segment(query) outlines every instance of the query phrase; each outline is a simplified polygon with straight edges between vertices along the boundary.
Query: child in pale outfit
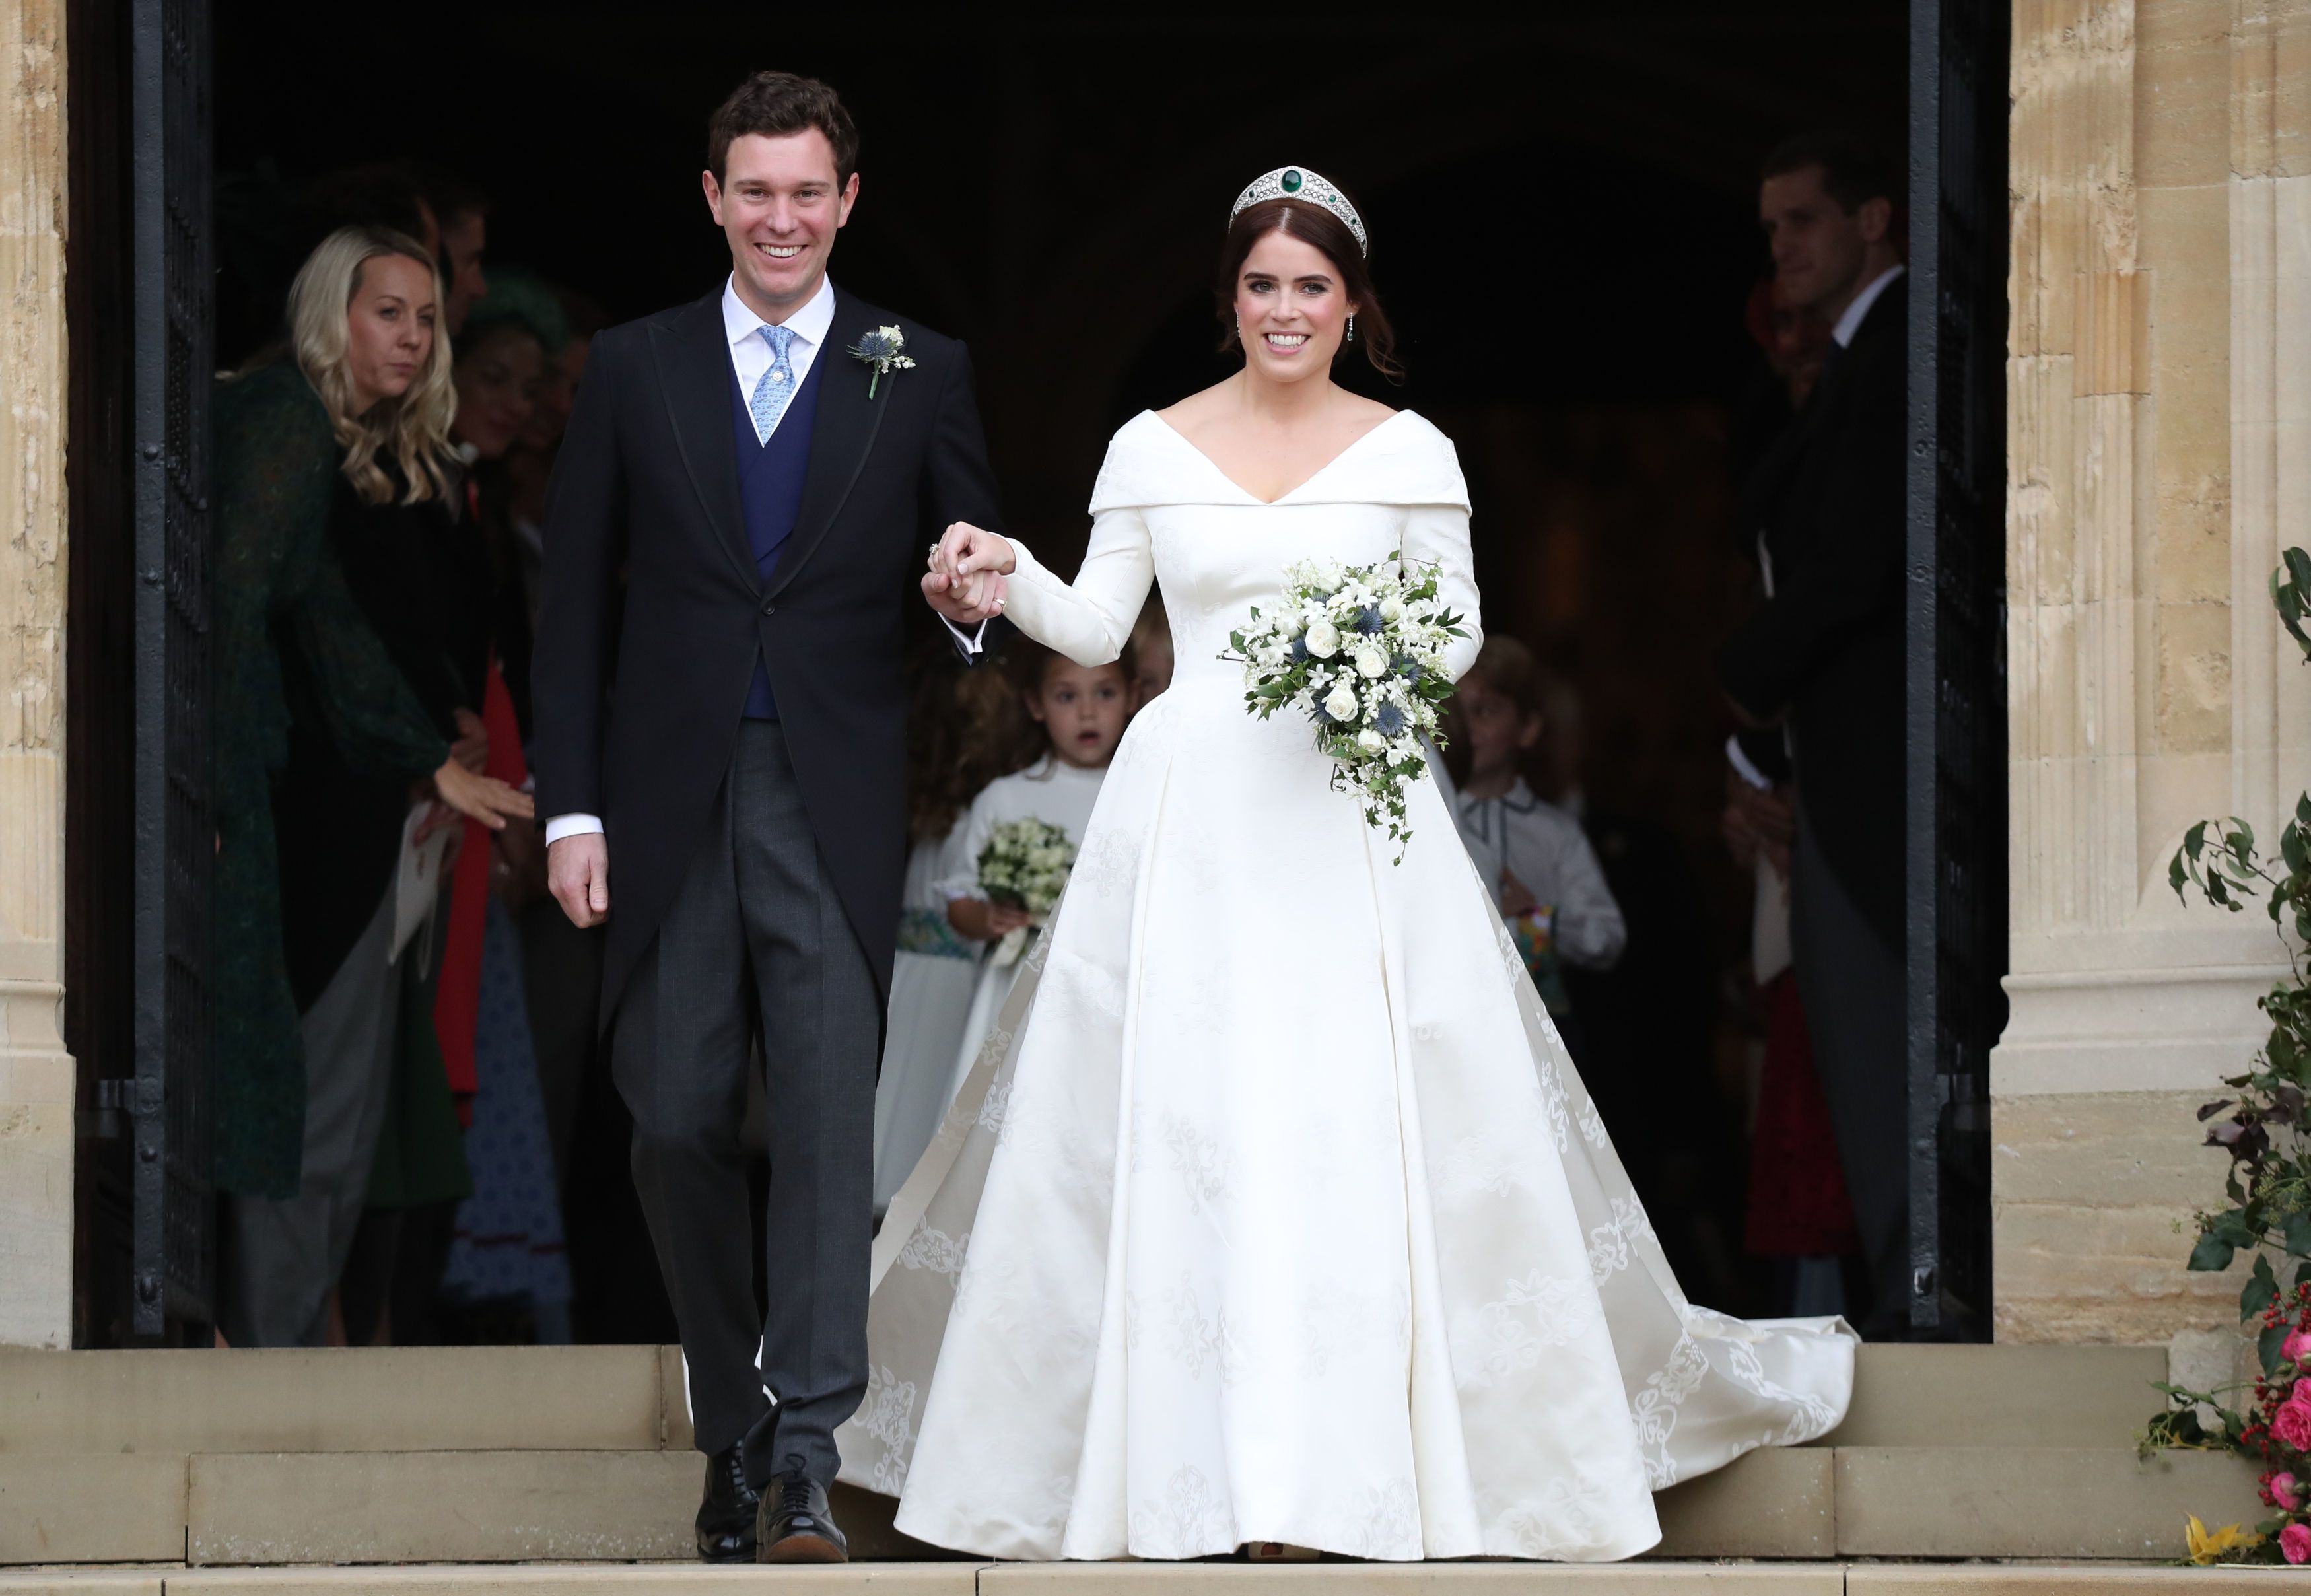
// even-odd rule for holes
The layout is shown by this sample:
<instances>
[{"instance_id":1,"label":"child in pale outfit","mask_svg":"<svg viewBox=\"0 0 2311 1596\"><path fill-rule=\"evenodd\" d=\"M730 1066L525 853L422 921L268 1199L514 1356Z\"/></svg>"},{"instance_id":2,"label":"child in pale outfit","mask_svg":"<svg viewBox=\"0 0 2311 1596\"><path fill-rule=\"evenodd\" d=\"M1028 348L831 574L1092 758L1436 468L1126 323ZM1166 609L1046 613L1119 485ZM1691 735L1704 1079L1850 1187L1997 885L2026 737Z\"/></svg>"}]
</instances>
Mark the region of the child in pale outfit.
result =
<instances>
[{"instance_id":1,"label":"child in pale outfit","mask_svg":"<svg viewBox=\"0 0 2311 1596\"><path fill-rule=\"evenodd\" d=\"M972 800L944 887L948 922L960 936L987 945L1031 922L1026 911L989 901L977 882L978 861L995 826L1030 817L1059 828L1079 847L1104 775L1133 710L1137 662L1129 646L1119 661L1094 667L1084 667L1019 637L1007 648L1005 667L1047 746L1035 763L991 782ZM983 954L969 1017L944 1095L949 1103L965 1078L1021 965L1016 960L1000 964Z\"/></svg>"},{"instance_id":2,"label":"child in pale outfit","mask_svg":"<svg viewBox=\"0 0 2311 1596\"><path fill-rule=\"evenodd\" d=\"M876 1089L874 1141L874 1202L879 1215L920 1160L944 1114L954 1064L972 1007L982 945L958 933L948 919L946 884L970 866L963 860L964 817L972 797L990 782L1044 756L1046 741L1001 670L958 668L940 639L939 651L920 667L909 717L908 815L910 844L882 1066Z\"/></svg>"},{"instance_id":3,"label":"child in pale outfit","mask_svg":"<svg viewBox=\"0 0 2311 1596\"><path fill-rule=\"evenodd\" d=\"M1512 637L1487 638L1475 663L1459 682L1449 711L1447 756L1458 779L1457 817L1471 854L1489 874L1496 905L1517 939L1540 995L1578 1059L1559 965L1604 971L1617 964L1626 943L1626 922L1581 825L1568 814L1536 796L1520 772L1521 763L1538 743L1543 728L1541 674L1530 650Z\"/></svg>"}]
</instances>

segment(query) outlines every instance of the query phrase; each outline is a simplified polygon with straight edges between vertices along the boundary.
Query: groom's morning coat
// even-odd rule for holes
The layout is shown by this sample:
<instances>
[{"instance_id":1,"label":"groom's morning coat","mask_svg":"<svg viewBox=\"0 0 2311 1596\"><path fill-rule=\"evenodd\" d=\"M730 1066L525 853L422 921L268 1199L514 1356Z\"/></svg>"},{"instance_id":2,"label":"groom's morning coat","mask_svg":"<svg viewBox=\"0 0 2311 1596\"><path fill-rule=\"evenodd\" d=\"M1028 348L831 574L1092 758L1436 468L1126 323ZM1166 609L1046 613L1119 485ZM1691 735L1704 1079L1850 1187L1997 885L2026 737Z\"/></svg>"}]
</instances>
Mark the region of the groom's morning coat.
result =
<instances>
[{"instance_id":1,"label":"groom's morning coat","mask_svg":"<svg viewBox=\"0 0 2311 1596\"><path fill-rule=\"evenodd\" d=\"M820 388L797 525L767 582L758 576L742 511L731 410L732 368L718 291L697 302L609 329L596 338L552 479L534 690L538 815L599 815L607 836L611 901L602 1007L606 1021L671 903L728 766L758 650L768 675L817 843L848 917L887 993L904 868L905 697L901 672L906 606L919 603L924 549L948 523L1000 524L964 346L837 291L833 321L811 371ZM848 353L866 330L896 324L915 368L884 374L869 398L870 369Z\"/></svg>"}]
</instances>

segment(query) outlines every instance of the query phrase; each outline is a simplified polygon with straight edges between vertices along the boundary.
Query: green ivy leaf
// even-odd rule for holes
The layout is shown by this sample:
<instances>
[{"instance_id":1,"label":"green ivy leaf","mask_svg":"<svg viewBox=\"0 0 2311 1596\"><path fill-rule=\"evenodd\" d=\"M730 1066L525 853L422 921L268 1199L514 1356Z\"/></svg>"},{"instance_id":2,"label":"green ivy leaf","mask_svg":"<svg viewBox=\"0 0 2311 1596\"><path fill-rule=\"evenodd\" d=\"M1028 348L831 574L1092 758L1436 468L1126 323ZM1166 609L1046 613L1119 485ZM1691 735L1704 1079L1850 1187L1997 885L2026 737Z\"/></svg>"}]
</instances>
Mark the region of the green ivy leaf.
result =
<instances>
[{"instance_id":1,"label":"green ivy leaf","mask_svg":"<svg viewBox=\"0 0 2311 1596\"><path fill-rule=\"evenodd\" d=\"M2240 1317L2243 1322L2258 1315L2278 1298L2278 1283L2267 1256L2257 1254L2250 1278L2242 1290L2240 1300Z\"/></svg>"},{"instance_id":2,"label":"green ivy leaf","mask_svg":"<svg viewBox=\"0 0 2311 1596\"><path fill-rule=\"evenodd\" d=\"M2283 1344L2292 1327L2283 1319L2279 1322L2269 1327L2257 1338L2257 1350L2261 1367L2267 1375L2276 1372L2281 1361Z\"/></svg>"},{"instance_id":3,"label":"green ivy leaf","mask_svg":"<svg viewBox=\"0 0 2311 1596\"><path fill-rule=\"evenodd\" d=\"M2282 553L2282 561L2293 586L2300 592L2311 591L2311 554L2307 554L2303 548L2290 546Z\"/></svg>"},{"instance_id":4,"label":"green ivy leaf","mask_svg":"<svg viewBox=\"0 0 2311 1596\"><path fill-rule=\"evenodd\" d=\"M2244 865L2252 859L2254 850L2254 834L2250 825L2244 820L2233 815L2231 819L2233 830L2227 834L2225 842L2232 856Z\"/></svg>"},{"instance_id":5,"label":"green ivy leaf","mask_svg":"<svg viewBox=\"0 0 2311 1596\"><path fill-rule=\"evenodd\" d=\"M2236 1249L2250 1248L2256 1245L2262 1237L2260 1229L2250 1218L2253 1204L2246 1208L2231 1210L2216 1215L2205 1226L2207 1233Z\"/></svg>"},{"instance_id":6,"label":"green ivy leaf","mask_svg":"<svg viewBox=\"0 0 2311 1596\"><path fill-rule=\"evenodd\" d=\"M2289 1255L2301 1258L2311 1258L2311 1212L2298 1211L2288 1216L2282 1226L2283 1245Z\"/></svg>"},{"instance_id":7,"label":"green ivy leaf","mask_svg":"<svg viewBox=\"0 0 2311 1596\"><path fill-rule=\"evenodd\" d=\"M2205 1272L2220 1272L2230 1267L2236 1250L2231 1244L2212 1234L2202 1235L2190 1255L2186 1267L2190 1271Z\"/></svg>"},{"instance_id":8,"label":"green ivy leaf","mask_svg":"<svg viewBox=\"0 0 2311 1596\"><path fill-rule=\"evenodd\" d=\"M2198 862L2202 855L2208 822L2202 821L2195 824L2186 832L2183 844L2183 851L2193 864Z\"/></svg>"}]
</instances>

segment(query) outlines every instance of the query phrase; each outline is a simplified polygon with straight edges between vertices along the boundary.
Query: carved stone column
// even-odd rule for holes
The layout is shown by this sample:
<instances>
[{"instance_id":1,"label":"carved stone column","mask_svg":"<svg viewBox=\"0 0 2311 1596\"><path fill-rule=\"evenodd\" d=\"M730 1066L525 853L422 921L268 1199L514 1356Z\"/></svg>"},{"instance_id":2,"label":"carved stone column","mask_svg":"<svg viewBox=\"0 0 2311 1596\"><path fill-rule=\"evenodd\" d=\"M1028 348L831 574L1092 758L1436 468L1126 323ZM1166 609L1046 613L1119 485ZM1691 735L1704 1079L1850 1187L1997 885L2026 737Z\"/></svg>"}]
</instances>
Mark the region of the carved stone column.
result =
<instances>
[{"instance_id":1,"label":"carved stone column","mask_svg":"<svg viewBox=\"0 0 2311 1596\"><path fill-rule=\"evenodd\" d=\"M72 1283L74 1067L62 1042L65 694L66 338L65 322L65 114L63 0L0 0L0 1344L62 1347L70 1342Z\"/></svg>"},{"instance_id":2,"label":"carved stone column","mask_svg":"<svg viewBox=\"0 0 2311 1596\"><path fill-rule=\"evenodd\" d=\"M2165 883L2166 861L2193 820L2237 813L2265 832L2311 781L2311 675L2274 623L2265 583L2281 546L2311 543L2311 0L2018 0L2014 20L2010 464L2011 1021L1993 1060L1996 1319L2001 1340L2168 1342L2193 1376L2229 1359L2237 1281L2184 1272L2189 1216L2220 1199L2221 1156L2202 1148L2193 1110L2245 1063L2263 1035L2254 1000L2285 967L2267 918L2179 904Z\"/></svg>"}]
</instances>

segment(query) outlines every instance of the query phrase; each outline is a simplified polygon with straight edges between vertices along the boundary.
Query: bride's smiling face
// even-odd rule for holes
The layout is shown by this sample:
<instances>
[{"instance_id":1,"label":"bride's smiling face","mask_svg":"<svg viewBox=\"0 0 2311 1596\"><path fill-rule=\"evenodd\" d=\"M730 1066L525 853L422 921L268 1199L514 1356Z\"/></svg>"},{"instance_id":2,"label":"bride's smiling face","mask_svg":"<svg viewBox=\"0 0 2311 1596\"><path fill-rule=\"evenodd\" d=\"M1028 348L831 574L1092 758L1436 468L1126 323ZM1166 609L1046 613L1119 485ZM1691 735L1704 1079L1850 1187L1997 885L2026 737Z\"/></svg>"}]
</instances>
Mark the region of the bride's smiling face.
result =
<instances>
[{"instance_id":1,"label":"bride's smiling face","mask_svg":"<svg viewBox=\"0 0 2311 1596\"><path fill-rule=\"evenodd\" d=\"M1290 382L1329 373L1356 306L1347 300L1338 269L1322 249L1282 231L1270 231L1253 244L1236 279L1234 303L1239 337L1250 371L1271 381Z\"/></svg>"}]
</instances>

